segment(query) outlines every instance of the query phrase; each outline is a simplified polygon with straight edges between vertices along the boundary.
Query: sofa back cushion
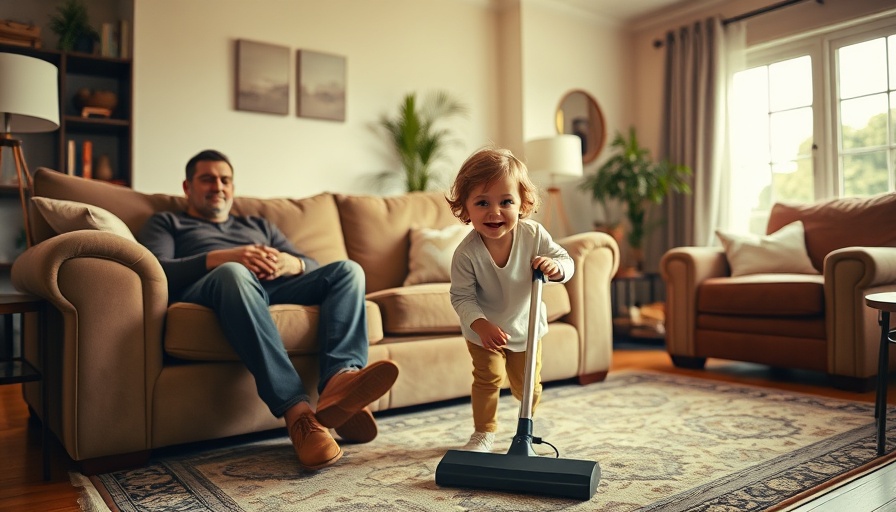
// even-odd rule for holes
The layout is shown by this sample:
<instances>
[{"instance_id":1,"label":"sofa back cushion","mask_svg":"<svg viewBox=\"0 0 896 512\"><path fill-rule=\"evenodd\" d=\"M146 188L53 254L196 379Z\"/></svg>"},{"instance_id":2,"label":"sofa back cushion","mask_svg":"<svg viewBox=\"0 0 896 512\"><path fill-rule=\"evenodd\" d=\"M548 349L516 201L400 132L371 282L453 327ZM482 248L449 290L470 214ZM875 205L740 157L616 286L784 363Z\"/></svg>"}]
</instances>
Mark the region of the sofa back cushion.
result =
<instances>
[{"instance_id":1,"label":"sofa back cushion","mask_svg":"<svg viewBox=\"0 0 896 512\"><path fill-rule=\"evenodd\" d=\"M389 197L358 195L335 195L345 241L345 245L349 258L359 263L365 271L368 293L401 286L409 272L410 231L412 226L420 227L441 228L460 222L452 215L443 193L431 192L415 192L399 196Z\"/></svg>"},{"instance_id":2,"label":"sofa back cushion","mask_svg":"<svg viewBox=\"0 0 896 512\"><path fill-rule=\"evenodd\" d=\"M233 213L237 215L255 215L265 217L279 228L295 246L308 255L325 264L347 257L335 201L331 194L320 194L301 199L262 199L238 196L234 200ZM136 235L149 217L157 211L180 211L186 208L185 197L162 194L144 194L125 187L97 180L89 180L68 175L41 167L34 174L34 196L78 202L101 207L120 218ZM32 231L36 242L43 241L57 234L32 205Z\"/></svg>"},{"instance_id":3,"label":"sofa back cushion","mask_svg":"<svg viewBox=\"0 0 896 512\"><path fill-rule=\"evenodd\" d=\"M880 247L896 247L896 230L888 229L892 221L896 216L896 194L892 192L865 197L855 197L841 198L809 204L794 204L776 203L771 210L766 232L770 234L799 219L804 224L806 249L813 265L819 272L823 271L824 258L833 250L853 246Z\"/></svg>"}]
</instances>

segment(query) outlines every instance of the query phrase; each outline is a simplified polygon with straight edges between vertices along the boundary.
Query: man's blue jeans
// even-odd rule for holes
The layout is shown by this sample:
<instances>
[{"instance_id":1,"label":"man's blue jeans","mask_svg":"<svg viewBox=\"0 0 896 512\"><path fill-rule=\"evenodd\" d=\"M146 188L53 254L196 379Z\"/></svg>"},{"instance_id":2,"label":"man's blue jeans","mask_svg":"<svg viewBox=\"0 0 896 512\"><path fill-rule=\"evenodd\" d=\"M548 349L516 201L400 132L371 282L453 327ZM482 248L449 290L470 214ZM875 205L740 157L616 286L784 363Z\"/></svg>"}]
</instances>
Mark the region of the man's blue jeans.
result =
<instances>
[{"instance_id":1,"label":"man's blue jeans","mask_svg":"<svg viewBox=\"0 0 896 512\"><path fill-rule=\"evenodd\" d=\"M176 301L200 304L213 310L229 342L255 379L259 395L275 416L280 417L293 405L309 399L300 377L290 361L267 306L277 304L319 305L319 348L320 376L319 393L333 375L345 368L363 368L367 363L368 343L365 302L365 276L360 266L352 261L337 261L304 274L262 282L241 263L226 263L214 269L182 292Z\"/></svg>"}]
</instances>

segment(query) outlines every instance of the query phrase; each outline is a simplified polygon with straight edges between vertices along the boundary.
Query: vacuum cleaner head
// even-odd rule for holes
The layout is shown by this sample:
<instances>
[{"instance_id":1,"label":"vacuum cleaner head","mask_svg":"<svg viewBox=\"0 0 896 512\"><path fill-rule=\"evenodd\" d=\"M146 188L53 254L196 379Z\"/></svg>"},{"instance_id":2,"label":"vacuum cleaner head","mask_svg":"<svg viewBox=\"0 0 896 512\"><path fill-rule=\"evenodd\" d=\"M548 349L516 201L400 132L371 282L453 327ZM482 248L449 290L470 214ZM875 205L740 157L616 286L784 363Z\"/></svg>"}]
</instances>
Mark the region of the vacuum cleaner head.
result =
<instances>
[{"instance_id":1,"label":"vacuum cleaner head","mask_svg":"<svg viewBox=\"0 0 896 512\"><path fill-rule=\"evenodd\" d=\"M437 466L435 480L437 485L452 487L467 487L558 496L583 500L590 500L595 493L600 479L600 468L598 462L592 461L535 456L529 456L449 450Z\"/></svg>"}]
</instances>

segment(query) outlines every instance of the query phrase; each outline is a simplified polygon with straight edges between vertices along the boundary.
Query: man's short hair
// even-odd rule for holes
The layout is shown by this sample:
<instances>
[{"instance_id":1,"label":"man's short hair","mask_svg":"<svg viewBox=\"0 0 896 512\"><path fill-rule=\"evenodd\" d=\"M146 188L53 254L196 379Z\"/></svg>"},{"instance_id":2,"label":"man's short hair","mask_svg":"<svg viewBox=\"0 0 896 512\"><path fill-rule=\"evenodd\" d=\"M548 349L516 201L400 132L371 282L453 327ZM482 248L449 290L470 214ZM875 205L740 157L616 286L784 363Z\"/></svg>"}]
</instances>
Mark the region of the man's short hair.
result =
<instances>
[{"instance_id":1,"label":"man's short hair","mask_svg":"<svg viewBox=\"0 0 896 512\"><path fill-rule=\"evenodd\" d=\"M228 164L233 171L233 167L226 155L218 151L208 149L210 150L203 150L191 158L186 165L186 181L192 181L196 171L196 166L198 162L203 161L224 162Z\"/></svg>"}]
</instances>

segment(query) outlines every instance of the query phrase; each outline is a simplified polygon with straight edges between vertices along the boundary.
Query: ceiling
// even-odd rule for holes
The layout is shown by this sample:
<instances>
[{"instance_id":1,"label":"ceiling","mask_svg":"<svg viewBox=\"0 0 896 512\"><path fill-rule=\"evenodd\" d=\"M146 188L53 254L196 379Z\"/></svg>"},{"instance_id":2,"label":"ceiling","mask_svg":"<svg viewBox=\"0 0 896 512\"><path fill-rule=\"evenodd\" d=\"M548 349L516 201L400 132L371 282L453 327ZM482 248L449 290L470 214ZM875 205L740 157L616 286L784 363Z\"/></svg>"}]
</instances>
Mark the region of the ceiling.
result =
<instances>
[{"instance_id":1,"label":"ceiling","mask_svg":"<svg viewBox=\"0 0 896 512\"><path fill-rule=\"evenodd\" d=\"M627 23L673 7L693 3L693 0L550 0L552 1L565 4L570 7L578 10L585 11L604 18L623 23Z\"/></svg>"}]
</instances>

